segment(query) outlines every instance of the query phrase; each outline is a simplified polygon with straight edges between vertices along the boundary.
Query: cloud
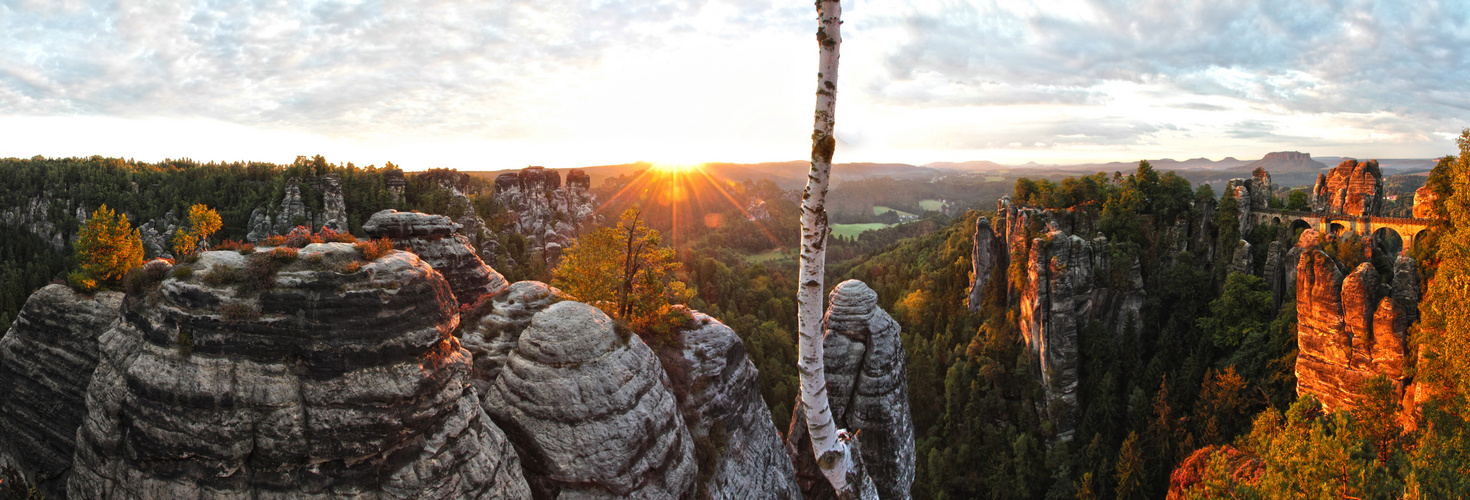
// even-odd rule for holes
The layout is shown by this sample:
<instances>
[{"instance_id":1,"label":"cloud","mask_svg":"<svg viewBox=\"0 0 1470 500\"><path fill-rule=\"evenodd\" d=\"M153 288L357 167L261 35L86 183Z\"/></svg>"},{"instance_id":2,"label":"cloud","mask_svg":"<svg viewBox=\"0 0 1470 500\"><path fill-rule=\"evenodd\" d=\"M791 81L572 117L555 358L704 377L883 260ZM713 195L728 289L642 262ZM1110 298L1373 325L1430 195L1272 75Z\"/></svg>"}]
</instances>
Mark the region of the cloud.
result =
<instances>
[{"instance_id":1,"label":"cloud","mask_svg":"<svg viewBox=\"0 0 1470 500\"><path fill-rule=\"evenodd\" d=\"M964 2L919 0L900 7L873 10L868 17L854 22L863 29L892 36L876 87L903 89L917 82L935 81L998 85L1033 89L1066 88L1085 94L1110 81L1133 82L1187 95L1229 98L1286 112L1387 112L1433 120L1466 118L1463 82L1470 80L1470 26L1470 4L1452 0L1405 3L1388 0L1339 2L1280 2L1271 0L1192 2L1086 0L1026 3L979 0ZM884 94L901 101L925 94L911 90ZM1100 99L1087 99L1075 104L1097 104Z\"/></svg>"},{"instance_id":2,"label":"cloud","mask_svg":"<svg viewBox=\"0 0 1470 500\"><path fill-rule=\"evenodd\" d=\"M553 132L561 126L544 120L588 92L588 82L578 82L602 64L610 52L656 50L686 42L690 33L713 39L748 36L806 21L775 0L736 2L685 0L633 1L524 0L413 2L355 1L270 2L260 1L142 2L102 0L68 5L0 0L0 113L15 115L91 115L125 117L209 118L233 123L344 136L465 135L515 139ZM710 30L697 25L711 17Z\"/></svg>"}]
</instances>

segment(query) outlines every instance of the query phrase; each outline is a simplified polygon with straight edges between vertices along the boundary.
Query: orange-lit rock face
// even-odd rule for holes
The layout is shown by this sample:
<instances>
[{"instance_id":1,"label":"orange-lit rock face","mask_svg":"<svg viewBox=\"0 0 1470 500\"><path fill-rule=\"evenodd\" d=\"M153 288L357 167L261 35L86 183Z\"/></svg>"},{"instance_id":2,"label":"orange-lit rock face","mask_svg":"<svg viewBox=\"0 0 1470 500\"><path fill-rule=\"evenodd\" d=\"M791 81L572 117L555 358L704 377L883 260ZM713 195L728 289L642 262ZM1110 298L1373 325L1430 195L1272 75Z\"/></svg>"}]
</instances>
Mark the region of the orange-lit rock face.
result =
<instances>
[{"instance_id":1,"label":"orange-lit rock face","mask_svg":"<svg viewBox=\"0 0 1470 500\"><path fill-rule=\"evenodd\" d=\"M1392 297L1380 297L1380 275L1366 262L1345 275L1339 263L1320 250L1310 249L1303 252L1297 266L1298 355L1296 369L1298 394L1314 394L1330 411L1354 407L1360 397L1363 383L1378 374L1384 374L1401 392L1406 382L1404 363L1406 345L1405 336L1412 304ZM1399 260L1407 265L1413 261L1403 256Z\"/></svg>"},{"instance_id":2,"label":"orange-lit rock face","mask_svg":"<svg viewBox=\"0 0 1470 500\"><path fill-rule=\"evenodd\" d=\"M1430 186L1425 185L1415 191L1413 209L1413 217L1418 218L1429 218L1433 216L1432 211L1432 207L1437 198L1436 194Z\"/></svg>"},{"instance_id":3,"label":"orange-lit rock face","mask_svg":"<svg viewBox=\"0 0 1470 500\"><path fill-rule=\"evenodd\" d=\"M1384 190L1377 160L1357 161L1348 158L1325 174L1320 174L1313 191L1312 207L1314 211L1359 216L1376 216L1380 211Z\"/></svg>"}]
</instances>

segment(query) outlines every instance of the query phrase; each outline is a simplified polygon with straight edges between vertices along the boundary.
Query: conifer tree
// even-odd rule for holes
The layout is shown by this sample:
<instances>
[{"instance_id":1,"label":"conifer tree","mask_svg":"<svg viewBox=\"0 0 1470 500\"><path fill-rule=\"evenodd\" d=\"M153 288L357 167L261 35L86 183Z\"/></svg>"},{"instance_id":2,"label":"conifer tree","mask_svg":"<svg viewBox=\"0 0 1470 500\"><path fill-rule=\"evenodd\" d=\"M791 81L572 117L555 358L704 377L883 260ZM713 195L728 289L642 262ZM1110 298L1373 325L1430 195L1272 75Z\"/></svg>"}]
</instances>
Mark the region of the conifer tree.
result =
<instances>
[{"instance_id":1,"label":"conifer tree","mask_svg":"<svg viewBox=\"0 0 1470 500\"><path fill-rule=\"evenodd\" d=\"M116 213L104 204L94 212L80 232L76 247L81 273L87 279L98 281L114 281L120 279L131 269L143 265L143 248L139 231L131 226L126 215Z\"/></svg>"}]
</instances>

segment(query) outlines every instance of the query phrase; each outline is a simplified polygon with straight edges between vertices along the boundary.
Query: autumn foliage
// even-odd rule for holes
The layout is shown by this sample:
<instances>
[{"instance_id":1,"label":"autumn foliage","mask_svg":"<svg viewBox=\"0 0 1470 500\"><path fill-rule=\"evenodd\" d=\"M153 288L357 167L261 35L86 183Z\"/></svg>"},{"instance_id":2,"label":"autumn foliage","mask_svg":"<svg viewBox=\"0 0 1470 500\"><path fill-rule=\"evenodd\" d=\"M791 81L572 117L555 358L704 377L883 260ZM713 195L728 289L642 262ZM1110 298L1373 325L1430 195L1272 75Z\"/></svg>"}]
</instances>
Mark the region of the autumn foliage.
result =
<instances>
[{"instance_id":1,"label":"autumn foliage","mask_svg":"<svg viewBox=\"0 0 1470 500\"><path fill-rule=\"evenodd\" d=\"M688 301L692 294L675 275L680 266L673 249L663 245L658 231L649 228L641 221L638 209L628 209L615 228L601 227L582 237L564 253L561 264L553 271L553 285L580 300L599 307L613 317L624 320L645 331L652 329L671 315L669 305Z\"/></svg>"},{"instance_id":2,"label":"autumn foliage","mask_svg":"<svg viewBox=\"0 0 1470 500\"><path fill-rule=\"evenodd\" d=\"M126 215L116 213L104 204L94 212L80 232L76 246L80 272L72 285L90 285L81 288L97 287L98 282L116 281L124 277L128 271L142 265L144 252L139 231L131 226Z\"/></svg>"},{"instance_id":3,"label":"autumn foliage","mask_svg":"<svg viewBox=\"0 0 1470 500\"><path fill-rule=\"evenodd\" d=\"M208 237L219 230L222 226L221 218L215 211L202 204L196 204L190 207L186 222L187 228L178 228L173 236L173 248L175 256L182 259L195 255L202 243L206 242Z\"/></svg>"}]
</instances>

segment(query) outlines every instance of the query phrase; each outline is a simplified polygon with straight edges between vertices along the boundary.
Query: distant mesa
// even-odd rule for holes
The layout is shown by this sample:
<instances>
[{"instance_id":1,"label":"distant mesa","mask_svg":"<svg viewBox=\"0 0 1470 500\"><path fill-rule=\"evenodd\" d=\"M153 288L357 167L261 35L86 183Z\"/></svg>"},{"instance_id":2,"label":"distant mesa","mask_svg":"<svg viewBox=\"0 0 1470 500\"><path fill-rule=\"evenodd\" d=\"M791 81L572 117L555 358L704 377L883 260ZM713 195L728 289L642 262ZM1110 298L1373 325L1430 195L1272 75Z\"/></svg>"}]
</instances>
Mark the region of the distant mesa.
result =
<instances>
[{"instance_id":1,"label":"distant mesa","mask_svg":"<svg viewBox=\"0 0 1470 500\"><path fill-rule=\"evenodd\" d=\"M1327 168L1327 165L1312 159L1310 154L1293 151L1267 153L1262 159L1248 163L1236 169L1242 171L1252 171L1258 168L1263 168L1273 174L1316 173Z\"/></svg>"}]
</instances>

